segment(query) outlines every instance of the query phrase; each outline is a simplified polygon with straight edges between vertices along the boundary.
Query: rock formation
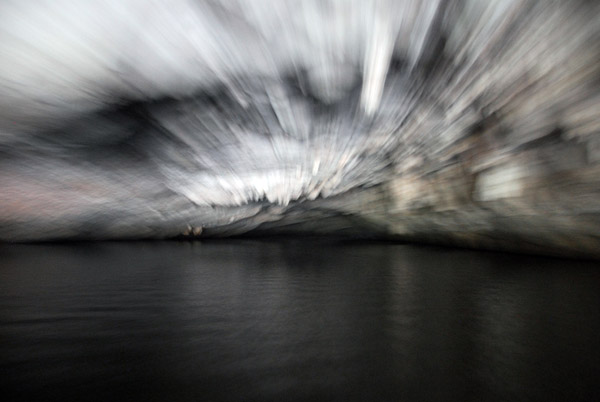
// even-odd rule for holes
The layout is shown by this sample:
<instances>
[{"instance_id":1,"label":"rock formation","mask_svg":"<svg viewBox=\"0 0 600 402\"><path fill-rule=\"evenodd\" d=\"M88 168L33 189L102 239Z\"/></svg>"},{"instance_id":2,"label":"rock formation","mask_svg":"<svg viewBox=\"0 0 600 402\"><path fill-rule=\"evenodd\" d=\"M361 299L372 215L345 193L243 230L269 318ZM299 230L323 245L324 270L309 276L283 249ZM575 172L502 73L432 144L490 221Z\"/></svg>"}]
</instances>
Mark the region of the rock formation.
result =
<instances>
[{"instance_id":1,"label":"rock formation","mask_svg":"<svg viewBox=\"0 0 600 402\"><path fill-rule=\"evenodd\" d=\"M224 236L246 234L338 234L556 254L600 256L600 3L594 1L502 0L353 1L349 0L145 1L27 2L14 0L0 4L0 241L23 241Z\"/></svg>"}]
</instances>

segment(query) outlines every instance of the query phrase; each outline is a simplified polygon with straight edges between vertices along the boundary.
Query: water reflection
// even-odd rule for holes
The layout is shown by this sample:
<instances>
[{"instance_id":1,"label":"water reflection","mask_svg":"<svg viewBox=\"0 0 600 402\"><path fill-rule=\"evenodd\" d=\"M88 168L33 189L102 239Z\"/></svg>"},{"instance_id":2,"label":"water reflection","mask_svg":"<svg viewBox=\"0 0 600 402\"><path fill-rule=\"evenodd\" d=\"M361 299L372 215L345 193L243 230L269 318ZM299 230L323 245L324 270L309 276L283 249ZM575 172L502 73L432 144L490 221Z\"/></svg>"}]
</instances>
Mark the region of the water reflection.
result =
<instances>
[{"instance_id":1,"label":"water reflection","mask_svg":"<svg viewBox=\"0 0 600 402\"><path fill-rule=\"evenodd\" d=\"M111 243L67 245L7 246L0 247L0 295L2 388L15 400L110 400L119 399L168 401L203 400L534 400L591 400L597 396L596 381L599 377L600 273L595 263L399 245L321 243L306 241L227 241L203 243Z\"/></svg>"}]
</instances>

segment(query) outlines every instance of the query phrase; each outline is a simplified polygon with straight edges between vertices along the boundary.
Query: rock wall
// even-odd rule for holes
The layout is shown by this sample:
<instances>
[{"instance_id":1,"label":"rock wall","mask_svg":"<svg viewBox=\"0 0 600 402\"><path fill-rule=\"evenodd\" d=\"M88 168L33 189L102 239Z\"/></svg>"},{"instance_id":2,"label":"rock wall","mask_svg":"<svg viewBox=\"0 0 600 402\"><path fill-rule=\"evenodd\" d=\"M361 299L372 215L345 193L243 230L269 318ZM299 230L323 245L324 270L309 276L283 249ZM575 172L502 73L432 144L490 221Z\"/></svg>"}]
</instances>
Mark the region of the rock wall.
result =
<instances>
[{"instance_id":1,"label":"rock wall","mask_svg":"<svg viewBox=\"0 0 600 402\"><path fill-rule=\"evenodd\" d=\"M460 0L411 2L395 1L159 1L89 2L75 6L69 1L30 3L7 1L0 6L0 176L0 241L77 239L203 237L249 234L336 234L565 255L600 257L600 4L593 1Z\"/></svg>"}]
</instances>

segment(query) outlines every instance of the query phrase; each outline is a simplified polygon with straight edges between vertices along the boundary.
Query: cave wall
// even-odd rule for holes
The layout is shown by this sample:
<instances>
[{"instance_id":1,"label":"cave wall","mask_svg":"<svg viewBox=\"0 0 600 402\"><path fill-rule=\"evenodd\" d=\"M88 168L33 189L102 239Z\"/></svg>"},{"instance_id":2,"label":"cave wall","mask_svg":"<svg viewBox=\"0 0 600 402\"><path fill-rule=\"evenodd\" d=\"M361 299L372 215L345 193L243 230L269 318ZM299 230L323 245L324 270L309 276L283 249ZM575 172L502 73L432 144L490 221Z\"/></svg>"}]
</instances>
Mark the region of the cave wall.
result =
<instances>
[{"instance_id":1,"label":"cave wall","mask_svg":"<svg viewBox=\"0 0 600 402\"><path fill-rule=\"evenodd\" d=\"M253 234L324 234L417 241L563 255L600 256L600 4L592 1L500 1L466 0L410 2L388 1L252 1L90 2L76 6L66 0L33 4L8 0L0 6L0 211L0 241L36 241L74 239L188 238Z\"/></svg>"}]
</instances>

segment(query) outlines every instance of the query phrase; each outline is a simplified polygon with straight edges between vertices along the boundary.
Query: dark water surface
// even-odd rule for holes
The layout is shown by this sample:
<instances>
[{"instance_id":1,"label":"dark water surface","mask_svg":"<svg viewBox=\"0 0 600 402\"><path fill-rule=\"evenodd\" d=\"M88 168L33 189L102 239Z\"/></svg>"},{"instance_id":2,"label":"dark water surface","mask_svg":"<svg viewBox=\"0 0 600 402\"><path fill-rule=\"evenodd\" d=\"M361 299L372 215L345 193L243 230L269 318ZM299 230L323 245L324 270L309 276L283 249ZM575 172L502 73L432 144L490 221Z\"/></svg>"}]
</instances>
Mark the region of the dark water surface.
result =
<instances>
[{"instance_id":1,"label":"dark water surface","mask_svg":"<svg viewBox=\"0 0 600 402\"><path fill-rule=\"evenodd\" d=\"M229 241L195 243L159 242L0 246L0 393L11 400L102 401L293 401L297 400L390 401L600 400L600 268L599 263L405 245L320 243L312 241Z\"/></svg>"}]
</instances>

